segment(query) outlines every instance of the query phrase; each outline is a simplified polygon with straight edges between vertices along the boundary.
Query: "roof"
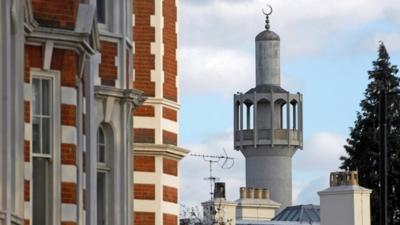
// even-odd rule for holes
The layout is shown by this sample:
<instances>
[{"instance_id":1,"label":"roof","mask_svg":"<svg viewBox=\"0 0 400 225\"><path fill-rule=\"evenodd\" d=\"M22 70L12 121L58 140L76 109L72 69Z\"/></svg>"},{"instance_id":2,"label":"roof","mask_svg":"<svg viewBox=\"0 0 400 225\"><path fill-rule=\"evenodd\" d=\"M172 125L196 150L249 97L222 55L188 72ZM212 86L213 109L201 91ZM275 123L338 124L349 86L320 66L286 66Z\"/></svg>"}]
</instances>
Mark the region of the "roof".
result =
<instances>
[{"instance_id":1,"label":"roof","mask_svg":"<svg viewBox=\"0 0 400 225\"><path fill-rule=\"evenodd\" d=\"M253 88L246 92L246 94L255 93L272 93L270 92L279 93L289 93L289 92L282 88L278 86L274 85L262 84L264 85L258 85L254 88Z\"/></svg>"},{"instance_id":2,"label":"roof","mask_svg":"<svg viewBox=\"0 0 400 225\"><path fill-rule=\"evenodd\" d=\"M268 30L266 30L260 33L256 36L256 41L271 41L276 40L274 41L279 41L280 39L279 34L278 36L275 32Z\"/></svg>"},{"instance_id":3,"label":"roof","mask_svg":"<svg viewBox=\"0 0 400 225\"><path fill-rule=\"evenodd\" d=\"M287 221L247 221L237 220L236 223L236 225L320 225L320 222L315 222L307 223L303 222Z\"/></svg>"},{"instance_id":4,"label":"roof","mask_svg":"<svg viewBox=\"0 0 400 225\"><path fill-rule=\"evenodd\" d=\"M286 208L270 221L254 221L240 220L236 221L236 225L320 225L320 207L315 205L299 205L297 206L291 206Z\"/></svg>"},{"instance_id":5,"label":"roof","mask_svg":"<svg viewBox=\"0 0 400 225\"><path fill-rule=\"evenodd\" d=\"M305 222L309 223L314 222L320 222L320 207L315 205L300 205L296 206L291 206L286 208L271 220L274 221L288 221Z\"/></svg>"},{"instance_id":6,"label":"roof","mask_svg":"<svg viewBox=\"0 0 400 225\"><path fill-rule=\"evenodd\" d=\"M358 185L342 185L338 186L334 186L326 189L317 193L320 195L327 195L341 193L349 193L360 192L364 192L371 193L372 191L372 190L362 187Z\"/></svg>"},{"instance_id":7,"label":"roof","mask_svg":"<svg viewBox=\"0 0 400 225\"><path fill-rule=\"evenodd\" d=\"M249 206L263 207L270 208L278 208L282 205L281 204L274 201L270 199L252 199L242 198L244 199L239 199L235 201L238 205Z\"/></svg>"}]
</instances>

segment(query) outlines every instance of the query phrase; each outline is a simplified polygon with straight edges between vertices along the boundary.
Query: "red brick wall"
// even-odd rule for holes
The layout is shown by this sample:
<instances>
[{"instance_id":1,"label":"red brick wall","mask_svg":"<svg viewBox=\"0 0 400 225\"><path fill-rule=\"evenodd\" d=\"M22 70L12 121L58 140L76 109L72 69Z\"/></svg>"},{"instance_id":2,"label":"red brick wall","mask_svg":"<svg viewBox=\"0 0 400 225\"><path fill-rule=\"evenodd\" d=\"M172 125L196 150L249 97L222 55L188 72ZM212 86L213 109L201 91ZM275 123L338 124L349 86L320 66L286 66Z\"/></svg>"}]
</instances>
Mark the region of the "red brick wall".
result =
<instances>
[{"instance_id":1,"label":"red brick wall","mask_svg":"<svg viewBox=\"0 0 400 225\"><path fill-rule=\"evenodd\" d=\"M171 202L173 203L177 203L178 196L178 192L176 188L167 186L163 186L163 201Z\"/></svg>"},{"instance_id":2,"label":"red brick wall","mask_svg":"<svg viewBox=\"0 0 400 225\"><path fill-rule=\"evenodd\" d=\"M61 107L61 123L62 125L71 126L75 126L76 124L76 107L77 106L73 105L62 104Z\"/></svg>"},{"instance_id":3,"label":"red brick wall","mask_svg":"<svg viewBox=\"0 0 400 225\"><path fill-rule=\"evenodd\" d=\"M24 122L29 123L30 121L30 102L28 101L24 101Z\"/></svg>"},{"instance_id":4,"label":"red brick wall","mask_svg":"<svg viewBox=\"0 0 400 225\"><path fill-rule=\"evenodd\" d=\"M177 145L177 134L175 133L164 130L163 131L163 144L166 144Z\"/></svg>"},{"instance_id":5,"label":"red brick wall","mask_svg":"<svg viewBox=\"0 0 400 225\"><path fill-rule=\"evenodd\" d=\"M67 29L72 30L74 29L77 13L79 2L79 0L32 0L32 7L34 16L41 26L47 27Z\"/></svg>"},{"instance_id":6,"label":"red brick wall","mask_svg":"<svg viewBox=\"0 0 400 225\"><path fill-rule=\"evenodd\" d=\"M134 215L134 225L154 225L155 223L155 213L145 212L135 212Z\"/></svg>"},{"instance_id":7,"label":"red brick wall","mask_svg":"<svg viewBox=\"0 0 400 225\"><path fill-rule=\"evenodd\" d=\"M135 128L134 131L134 142L137 143L155 143L155 130L153 129L147 129L139 128Z\"/></svg>"},{"instance_id":8,"label":"red brick wall","mask_svg":"<svg viewBox=\"0 0 400 225\"><path fill-rule=\"evenodd\" d=\"M115 57L118 56L118 47L117 43L114 43L105 41L101 41L101 61L99 75L100 73L101 83L102 85L115 86L115 82L117 78L118 73L118 69L115 65Z\"/></svg>"},{"instance_id":9,"label":"red brick wall","mask_svg":"<svg viewBox=\"0 0 400 225\"><path fill-rule=\"evenodd\" d=\"M51 69L60 71L61 73L61 85L67 87L75 87L76 84L75 79L77 74L78 68L78 56L74 51L70 50L58 49L54 49L52 58Z\"/></svg>"},{"instance_id":10,"label":"red brick wall","mask_svg":"<svg viewBox=\"0 0 400 225\"><path fill-rule=\"evenodd\" d=\"M61 146L61 158L62 164L67 165L76 165L76 145L74 144L68 144L62 143Z\"/></svg>"},{"instance_id":11,"label":"red brick wall","mask_svg":"<svg viewBox=\"0 0 400 225\"><path fill-rule=\"evenodd\" d=\"M176 85L177 73L177 61L176 59L177 41L176 25L177 19L177 11L176 4L175 0L163 0L163 7L164 25L163 32L164 54L163 59L164 81L163 88L164 98L177 102L177 89Z\"/></svg>"},{"instance_id":12,"label":"red brick wall","mask_svg":"<svg viewBox=\"0 0 400 225\"><path fill-rule=\"evenodd\" d=\"M134 116L149 117L154 117L155 115L155 111L154 106L147 105L143 105L139 107L134 111Z\"/></svg>"},{"instance_id":13,"label":"red brick wall","mask_svg":"<svg viewBox=\"0 0 400 225\"><path fill-rule=\"evenodd\" d=\"M154 0L134 0L133 3L133 11L135 18L135 25L133 30L135 45L134 65L135 73L134 88L144 91L144 95L150 97L155 97L155 83L151 81L151 70L155 69L155 56L151 54L151 43L155 41L155 28L150 26L150 16L155 14L155 6Z\"/></svg>"},{"instance_id":14,"label":"red brick wall","mask_svg":"<svg viewBox=\"0 0 400 225\"><path fill-rule=\"evenodd\" d=\"M61 202L63 203L76 204L77 202L76 196L77 194L76 185L75 183L63 182L61 184Z\"/></svg>"},{"instance_id":15,"label":"red brick wall","mask_svg":"<svg viewBox=\"0 0 400 225\"><path fill-rule=\"evenodd\" d=\"M30 141L24 140L24 161L26 162L30 162Z\"/></svg>"},{"instance_id":16,"label":"red brick wall","mask_svg":"<svg viewBox=\"0 0 400 225\"><path fill-rule=\"evenodd\" d=\"M168 159L164 158L163 161L163 173L175 176L179 175L178 174L178 162L176 160Z\"/></svg>"},{"instance_id":17,"label":"red brick wall","mask_svg":"<svg viewBox=\"0 0 400 225\"><path fill-rule=\"evenodd\" d=\"M177 119L177 112L176 110L165 107L163 107L163 118L168 119L172 121L175 121L176 123Z\"/></svg>"},{"instance_id":18,"label":"red brick wall","mask_svg":"<svg viewBox=\"0 0 400 225\"><path fill-rule=\"evenodd\" d=\"M155 185L153 184L134 184L134 199L149 200L155 200Z\"/></svg>"},{"instance_id":19,"label":"red brick wall","mask_svg":"<svg viewBox=\"0 0 400 225\"><path fill-rule=\"evenodd\" d=\"M134 171L149 172L155 172L155 157L151 156L134 156Z\"/></svg>"},{"instance_id":20,"label":"red brick wall","mask_svg":"<svg viewBox=\"0 0 400 225\"><path fill-rule=\"evenodd\" d=\"M42 48L41 46L37 46L25 45L25 71L24 80L26 83L30 83L30 78L31 80L30 73L30 69L33 68L42 68L43 62L42 63L43 58L42 53Z\"/></svg>"},{"instance_id":21,"label":"red brick wall","mask_svg":"<svg viewBox=\"0 0 400 225\"><path fill-rule=\"evenodd\" d=\"M178 217L175 215L167 214L163 214L163 225L177 225L178 223Z\"/></svg>"},{"instance_id":22,"label":"red brick wall","mask_svg":"<svg viewBox=\"0 0 400 225\"><path fill-rule=\"evenodd\" d=\"M63 221L62 220L61 225L76 225L76 222L69 222Z\"/></svg>"},{"instance_id":23,"label":"red brick wall","mask_svg":"<svg viewBox=\"0 0 400 225\"><path fill-rule=\"evenodd\" d=\"M74 51L70 50L59 49L55 48L53 52L51 67L52 70L60 71L61 75L61 85L68 87L75 87L75 76L77 75L78 67L78 55ZM35 46L25 45L25 74L24 79L26 83L30 83L30 68L37 68L41 69L43 66L43 55L41 46Z\"/></svg>"},{"instance_id":24,"label":"red brick wall","mask_svg":"<svg viewBox=\"0 0 400 225\"><path fill-rule=\"evenodd\" d=\"M30 181L26 180L24 180L24 200L25 202L29 202L30 200Z\"/></svg>"}]
</instances>

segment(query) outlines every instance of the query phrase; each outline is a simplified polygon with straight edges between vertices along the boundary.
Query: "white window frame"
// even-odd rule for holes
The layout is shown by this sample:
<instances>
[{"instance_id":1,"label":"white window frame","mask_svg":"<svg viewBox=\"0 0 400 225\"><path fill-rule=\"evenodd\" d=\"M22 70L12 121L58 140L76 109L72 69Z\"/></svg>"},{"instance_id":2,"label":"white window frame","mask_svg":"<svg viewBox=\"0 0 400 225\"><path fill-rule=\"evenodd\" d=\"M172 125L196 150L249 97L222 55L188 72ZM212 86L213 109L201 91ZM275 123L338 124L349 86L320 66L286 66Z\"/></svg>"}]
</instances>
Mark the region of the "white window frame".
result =
<instances>
[{"instance_id":1,"label":"white window frame","mask_svg":"<svg viewBox=\"0 0 400 225\"><path fill-rule=\"evenodd\" d=\"M45 71L37 69L31 69L30 72L31 78L30 82L32 86L31 92L33 95L33 80L34 78L51 80L52 102L50 103L52 111L52 117L50 134L52 134L51 139L50 150L50 154L40 154L34 153L32 148L32 158L37 157L49 158L50 162L50 172L51 177L49 181L50 182L49 186L51 190L49 198L50 207L49 205L50 212L48 212L48 224L45 225L60 224L61 222L61 161L60 156L61 134L61 123L60 114L61 98L60 94L61 90L60 83L60 71ZM33 124L31 124L31 140L33 140L33 132L32 128ZM33 206L31 210L32 210L31 214L33 215ZM32 174L34 173L32 164ZM32 207L33 205L33 198L32 200ZM33 165L33 159L32 162Z\"/></svg>"},{"instance_id":2,"label":"white window frame","mask_svg":"<svg viewBox=\"0 0 400 225\"><path fill-rule=\"evenodd\" d=\"M105 208L105 225L109 225L112 224L110 214L111 208L109 207L113 201L112 200L112 195L113 193L112 188L113 172L111 146L112 148L113 140L112 132L104 126L100 125L97 130L96 137L96 148L97 154L96 152L97 158L96 163L96 180L97 178L97 173L101 173L105 174L105 185L104 189L105 195L105 204L104 202ZM99 162L98 159L99 158L98 153L99 152L98 147L99 147L98 132L101 128L104 136L104 143L100 143L104 146L105 162ZM99 220L98 223L99 225Z\"/></svg>"}]
</instances>

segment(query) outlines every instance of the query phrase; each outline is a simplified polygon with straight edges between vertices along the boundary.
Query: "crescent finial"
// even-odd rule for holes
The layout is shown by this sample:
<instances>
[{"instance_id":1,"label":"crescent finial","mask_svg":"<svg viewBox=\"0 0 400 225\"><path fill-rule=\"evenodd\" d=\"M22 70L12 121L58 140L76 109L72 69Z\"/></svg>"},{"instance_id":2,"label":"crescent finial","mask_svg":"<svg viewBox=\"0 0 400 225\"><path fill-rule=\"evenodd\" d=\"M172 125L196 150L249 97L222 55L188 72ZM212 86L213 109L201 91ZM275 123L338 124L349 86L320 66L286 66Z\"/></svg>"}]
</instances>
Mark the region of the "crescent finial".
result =
<instances>
[{"instance_id":1,"label":"crescent finial","mask_svg":"<svg viewBox=\"0 0 400 225\"><path fill-rule=\"evenodd\" d=\"M262 9L263 14L267 16L269 16L273 13L273 9L271 5L267 4L266 7L267 5L267 11L266 13L265 9Z\"/></svg>"},{"instance_id":2,"label":"crescent finial","mask_svg":"<svg viewBox=\"0 0 400 225\"><path fill-rule=\"evenodd\" d=\"M269 16L273 13L273 9L271 5L267 4L266 7L267 5L267 11L264 9L262 9L263 14L266 16L266 20L265 21L266 25L265 26L266 30L269 30L270 29L270 25L269 22L270 24Z\"/></svg>"}]
</instances>

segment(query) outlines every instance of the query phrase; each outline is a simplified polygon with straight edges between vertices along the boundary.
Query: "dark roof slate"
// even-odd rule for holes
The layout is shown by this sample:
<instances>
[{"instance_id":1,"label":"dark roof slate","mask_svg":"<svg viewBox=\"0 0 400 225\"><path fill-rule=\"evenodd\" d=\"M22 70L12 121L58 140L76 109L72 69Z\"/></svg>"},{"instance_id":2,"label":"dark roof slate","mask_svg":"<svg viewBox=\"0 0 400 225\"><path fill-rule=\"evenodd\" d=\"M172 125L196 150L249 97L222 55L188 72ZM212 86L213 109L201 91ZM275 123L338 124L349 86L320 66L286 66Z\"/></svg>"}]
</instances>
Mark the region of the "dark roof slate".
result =
<instances>
[{"instance_id":1,"label":"dark roof slate","mask_svg":"<svg viewBox=\"0 0 400 225\"><path fill-rule=\"evenodd\" d=\"M320 207L315 205L299 205L297 206L291 206L286 208L276 216L271 220L273 221L287 221L308 222L320 222Z\"/></svg>"}]
</instances>

